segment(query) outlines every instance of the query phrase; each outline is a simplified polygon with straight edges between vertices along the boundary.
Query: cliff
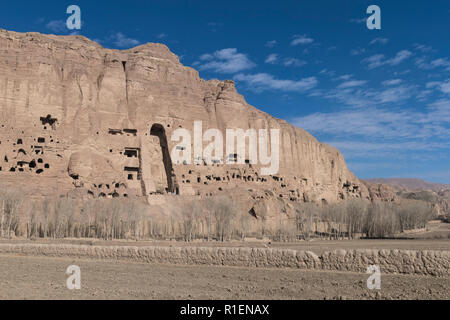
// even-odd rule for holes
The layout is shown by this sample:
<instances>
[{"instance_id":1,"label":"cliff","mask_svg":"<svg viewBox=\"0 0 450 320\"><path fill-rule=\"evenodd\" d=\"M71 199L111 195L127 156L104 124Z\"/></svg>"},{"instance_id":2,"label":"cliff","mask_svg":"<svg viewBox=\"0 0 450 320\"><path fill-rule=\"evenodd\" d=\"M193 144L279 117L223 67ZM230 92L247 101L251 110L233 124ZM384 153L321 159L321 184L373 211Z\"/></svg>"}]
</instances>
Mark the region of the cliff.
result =
<instances>
[{"instance_id":1,"label":"cliff","mask_svg":"<svg viewBox=\"0 0 450 320\"><path fill-rule=\"evenodd\" d=\"M332 202L351 197L368 198L367 188L348 170L340 151L318 141L305 131L273 117L249 105L237 91L232 81L202 80L196 70L182 65L177 57L163 44L150 43L123 51L106 49L82 36L58 36L0 30L0 178L2 184L18 187L25 192L35 196L69 193L89 197L143 197L156 203L171 193L203 197L230 192L238 193L252 201L274 197L292 201L315 201ZM172 132L179 128L193 131L194 121L202 121L203 130L217 128L223 132L227 129L280 129L280 159L279 172L269 176L260 175L261 166L248 163L203 165L176 163L170 156L176 143L171 140Z\"/></svg>"}]
</instances>

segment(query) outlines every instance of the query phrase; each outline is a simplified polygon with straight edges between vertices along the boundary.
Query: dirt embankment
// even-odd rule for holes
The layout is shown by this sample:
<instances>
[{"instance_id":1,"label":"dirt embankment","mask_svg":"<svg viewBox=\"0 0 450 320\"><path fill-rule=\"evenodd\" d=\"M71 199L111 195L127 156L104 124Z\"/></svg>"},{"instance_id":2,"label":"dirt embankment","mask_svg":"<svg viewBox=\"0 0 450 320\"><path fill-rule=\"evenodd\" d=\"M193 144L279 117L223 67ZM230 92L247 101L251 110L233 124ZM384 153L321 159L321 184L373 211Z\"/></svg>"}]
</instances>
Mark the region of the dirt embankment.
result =
<instances>
[{"instance_id":1,"label":"dirt embankment","mask_svg":"<svg viewBox=\"0 0 450 320\"><path fill-rule=\"evenodd\" d=\"M287 249L207 247L165 247L149 246L145 247L127 246L100 246L49 244L0 244L0 254L15 254L36 256L65 257L97 259L106 259L165 264L252 267L305 269L318 270L330 270L360 272L365 272L369 265L378 265L383 274L409 274L439 276L450 277L450 251L381 249L364 249L327 251L319 255L310 251L299 251Z\"/></svg>"}]
</instances>

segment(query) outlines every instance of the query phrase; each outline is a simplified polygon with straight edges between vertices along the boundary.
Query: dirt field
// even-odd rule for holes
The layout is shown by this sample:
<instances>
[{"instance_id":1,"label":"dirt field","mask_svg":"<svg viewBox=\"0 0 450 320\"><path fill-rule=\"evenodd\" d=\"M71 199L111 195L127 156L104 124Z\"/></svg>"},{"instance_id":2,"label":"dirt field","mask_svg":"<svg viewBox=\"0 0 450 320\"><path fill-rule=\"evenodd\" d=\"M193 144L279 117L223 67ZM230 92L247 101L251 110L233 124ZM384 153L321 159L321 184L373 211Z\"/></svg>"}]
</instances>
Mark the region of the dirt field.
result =
<instances>
[{"instance_id":1,"label":"dirt field","mask_svg":"<svg viewBox=\"0 0 450 320\"><path fill-rule=\"evenodd\" d=\"M367 274L281 269L261 269L230 267L180 266L112 261L98 261L63 258L25 257L10 255L0 255L0 299L450 299L450 279L425 276L397 275L381 275L381 290L368 290L366 286ZM72 264L77 264L81 269L81 290L66 289L66 280L65 269Z\"/></svg>"}]
</instances>

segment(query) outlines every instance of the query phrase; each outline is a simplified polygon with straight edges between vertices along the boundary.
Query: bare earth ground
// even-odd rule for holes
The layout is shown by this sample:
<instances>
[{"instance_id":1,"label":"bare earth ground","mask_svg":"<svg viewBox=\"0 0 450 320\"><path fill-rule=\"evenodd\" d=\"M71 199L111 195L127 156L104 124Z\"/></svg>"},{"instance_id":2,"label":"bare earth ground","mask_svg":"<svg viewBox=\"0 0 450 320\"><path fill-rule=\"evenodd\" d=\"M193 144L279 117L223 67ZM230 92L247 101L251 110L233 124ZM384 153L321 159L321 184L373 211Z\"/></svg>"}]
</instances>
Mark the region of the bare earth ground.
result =
<instances>
[{"instance_id":1,"label":"bare earth ground","mask_svg":"<svg viewBox=\"0 0 450 320\"><path fill-rule=\"evenodd\" d=\"M117 261L100 261L63 258L29 257L10 255L0 255L0 299L450 299L450 278L439 278L424 276L400 275L381 275L381 290L368 290L365 283L369 275L346 272L308 271L302 270L225 267L160 265ZM81 269L81 290L66 289L66 280L65 269L72 264L77 264Z\"/></svg>"},{"instance_id":2,"label":"bare earth ground","mask_svg":"<svg viewBox=\"0 0 450 320\"><path fill-rule=\"evenodd\" d=\"M348 272L284 269L253 268L214 266L188 266L139 263L128 261L115 261L12 255L0 254L0 299L250 299L444 299L450 299L450 278L412 275L381 275L381 290L368 290L366 284L368 274ZM299 250L310 250L318 254L335 249L400 249L423 250L450 250L449 224L434 223L427 226L426 232L415 232L407 235L418 239L390 240L341 240L337 241L321 240L286 242L272 242L253 240L247 241L217 242L194 241L189 243L170 241L107 241L87 239L40 239L33 241L24 239L0 240L0 243L54 243L98 245L167 246L261 247L284 248ZM81 267L81 290L70 290L66 288L66 268L73 263ZM429 239L438 235L437 239Z\"/></svg>"}]
</instances>

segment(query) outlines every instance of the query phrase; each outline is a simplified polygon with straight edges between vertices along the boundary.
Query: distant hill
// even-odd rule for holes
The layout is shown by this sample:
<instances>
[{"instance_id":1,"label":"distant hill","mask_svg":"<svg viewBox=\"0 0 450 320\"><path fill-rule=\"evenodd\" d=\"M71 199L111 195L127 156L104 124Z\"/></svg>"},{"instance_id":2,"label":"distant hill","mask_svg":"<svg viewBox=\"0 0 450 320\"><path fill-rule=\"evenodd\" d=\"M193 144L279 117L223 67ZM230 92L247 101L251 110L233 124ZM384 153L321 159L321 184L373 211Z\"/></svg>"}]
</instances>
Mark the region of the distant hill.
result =
<instances>
[{"instance_id":1,"label":"distant hill","mask_svg":"<svg viewBox=\"0 0 450 320\"><path fill-rule=\"evenodd\" d=\"M414 190L430 190L436 192L438 192L446 190L450 190L450 185L446 184L432 183L421 179L405 178L377 178L375 179L369 179L363 180L370 183L381 184L386 184L391 186L398 191L404 189L413 191Z\"/></svg>"}]
</instances>

